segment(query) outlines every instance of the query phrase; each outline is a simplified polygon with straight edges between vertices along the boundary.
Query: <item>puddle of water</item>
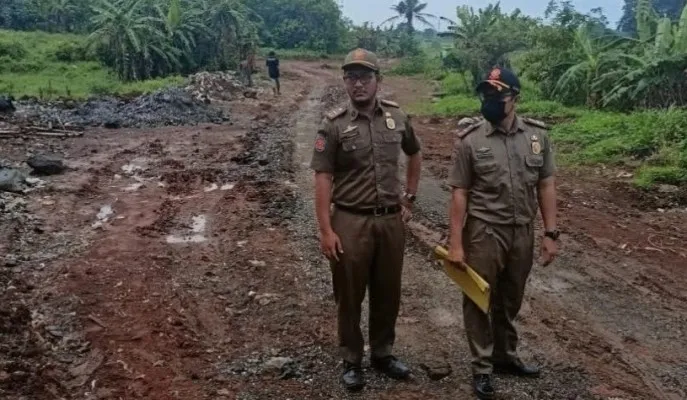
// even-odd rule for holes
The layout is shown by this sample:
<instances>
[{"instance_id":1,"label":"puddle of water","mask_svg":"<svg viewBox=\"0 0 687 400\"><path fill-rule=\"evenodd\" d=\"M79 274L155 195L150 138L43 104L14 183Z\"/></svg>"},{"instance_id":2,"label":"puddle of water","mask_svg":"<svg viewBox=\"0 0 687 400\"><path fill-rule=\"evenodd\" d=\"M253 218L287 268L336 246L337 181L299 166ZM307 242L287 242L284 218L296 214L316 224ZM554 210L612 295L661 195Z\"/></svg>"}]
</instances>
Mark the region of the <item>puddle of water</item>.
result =
<instances>
[{"instance_id":1,"label":"puddle of water","mask_svg":"<svg viewBox=\"0 0 687 400\"><path fill-rule=\"evenodd\" d=\"M200 215L192 218L193 221L192 226L192 231L195 233L200 233L204 232L206 227L207 221L207 219L205 215Z\"/></svg>"},{"instance_id":2,"label":"puddle of water","mask_svg":"<svg viewBox=\"0 0 687 400\"><path fill-rule=\"evenodd\" d=\"M173 235L169 235L166 240L167 244L171 244L194 243L202 243L207 241L207 238L204 237L204 235L194 235L186 236L182 237Z\"/></svg>"},{"instance_id":3,"label":"puddle of water","mask_svg":"<svg viewBox=\"0 0 687 400\"><path fill-rule=\"evenodd\" d=\"M191 235L167 235L166 242L170 244L193 243L202 243L208 241L204 234L206 227L207 221L207 217L204 215L199 215L192 218Z\"/></svg>"},{"instance_id":4,"label":"puddle of water","mask_svg":"<svg viewBox=\"0 0 687 400\"><path fill-rule=\"evenodd\" d=\"M140 182L138 182L130 185L125 188L124 191L129 192L137 191L138 190L144 187L144 184Z\"/></svg>"},{"instance_id":5,"label":"puddle of water","mask_svg":"<svg viewBox=\"0 0 687 400\"><path fill-rule=\"evenodd\" d=\"M114 214L114 213L113 209L111 205L104 205L106 206L102 206L98 214L97 215L97 219L102 221L107 219Z\"/></svg>"},{"instance_id":6,"label":"puddle of water","mask_svg":"<svg viewBox=\"0 0 687 400\"><path fill-rule=\"evenodd\" d=\"M216 190L220 187L215 183L213 183L213 184L205 188L204 187L204 192L211 192Z\"/></svg>"}]
</instances>

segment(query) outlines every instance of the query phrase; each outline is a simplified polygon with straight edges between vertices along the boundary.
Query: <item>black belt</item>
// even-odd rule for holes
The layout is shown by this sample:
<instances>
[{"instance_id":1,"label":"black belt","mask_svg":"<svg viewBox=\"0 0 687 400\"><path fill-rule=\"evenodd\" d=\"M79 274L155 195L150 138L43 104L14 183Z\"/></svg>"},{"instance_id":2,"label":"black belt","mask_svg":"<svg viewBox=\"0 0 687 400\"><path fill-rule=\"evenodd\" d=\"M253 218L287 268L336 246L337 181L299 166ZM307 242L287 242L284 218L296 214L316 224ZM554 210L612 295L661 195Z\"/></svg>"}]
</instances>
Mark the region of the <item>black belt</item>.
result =
<instances>
[{"instance_id":1,"label":"black belt","mask_svg":"<svg viewBox=\"0 0 687 400\"><path fill-rule=\"evenodd\" d=\"M360 215L366 215L383 216L397 213L401 211L401 205L396 205L387 207L367 208L356 208L344 206L335 203L335 207L344 211Z\"/></svg>"}]
</instances>

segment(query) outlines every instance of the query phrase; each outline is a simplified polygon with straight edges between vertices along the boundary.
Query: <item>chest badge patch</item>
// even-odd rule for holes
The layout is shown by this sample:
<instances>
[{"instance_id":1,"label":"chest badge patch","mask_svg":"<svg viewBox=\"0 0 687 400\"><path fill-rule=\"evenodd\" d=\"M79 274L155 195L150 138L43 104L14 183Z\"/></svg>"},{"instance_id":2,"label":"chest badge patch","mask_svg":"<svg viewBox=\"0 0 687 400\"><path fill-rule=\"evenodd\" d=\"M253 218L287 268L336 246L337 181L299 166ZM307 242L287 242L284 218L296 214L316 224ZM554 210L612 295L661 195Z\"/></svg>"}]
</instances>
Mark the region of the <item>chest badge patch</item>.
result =
<instances>
[{"instance_id":1,"label":"chest badge patch","mask_svg":"<svg viewBox=\"0 0 687 400\"><path fill-rule=\"evenodd\" d=\"M317 152L322 152L325 150L326 146L326 141L323 135L318 135L315 141L314 147Z\"/></svg>"},{"instance_id":2,"label":"chest badge patch","mask_svg":"<svg viewBox=\"0 0 687 400\"><path fill-rule=\"evenodd\" d=\"M393 130L396 128L396 124L394 120L389 112L387 112L386 115L386 125L388 129Z\"/></svg>"},{"instance_id":3,"label":"chest badge patch","mask_svg":"<svg viewBox=\"0 0 687 400\"><path fill-rule=\"evenodd\" d=\"M493 158L493 156L492 149L488 147L482 147L476 150L476 158L479 159L486 159Z\"/></svg>"},{"instance_id":4,"label":"chest badge patch","mask_svg":"<svg viewBox=\"0 0 687 400\"><path fill-rule=\"evenodd\" d=\"M536 141L538 142L533 142L531 143L532 153L536 155L540 154L542 149L541 146L540 142Z\"/></svg>"},{"instance_id":5,"label":"chest badge patch","mask_svg":"<svg viewBox=\"0 0 687 400\"><path fill-rule=\"evenodd\" d=\"M350 125L341 133L344 134L354 131L359 127L355 125Z\"/></svg>"}]
</instances>

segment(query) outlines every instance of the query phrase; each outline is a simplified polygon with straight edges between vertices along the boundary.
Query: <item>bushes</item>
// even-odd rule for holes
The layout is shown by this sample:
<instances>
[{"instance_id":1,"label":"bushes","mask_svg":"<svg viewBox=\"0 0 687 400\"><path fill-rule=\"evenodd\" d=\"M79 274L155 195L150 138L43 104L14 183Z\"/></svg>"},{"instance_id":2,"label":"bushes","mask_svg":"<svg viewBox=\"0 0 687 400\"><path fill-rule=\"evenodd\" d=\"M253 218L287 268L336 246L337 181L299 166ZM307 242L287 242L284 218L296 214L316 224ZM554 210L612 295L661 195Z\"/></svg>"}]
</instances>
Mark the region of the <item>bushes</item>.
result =
<instances>
[{"instance_id":1,"label":"bushes","mask_svg":"<svg viewBox=\"0 0 687 400\"><path fill-rule=\"evenodd\" d=\"M677 184L687 182L687 132L684 128L687 124L687 110L674 109L665 111L647 111L630 114L599 112L584 112L573 122L560 124L553 127L552 135L560 152L564 154L564 159L570 162L586 164L607 163L619 165L640 166L635 179L637 185L646 186L654 182Z\"/></svg>"},{"instance_id":2,"label":"bushes","mask_svg":"<svg viewBox=\"0 0 687 400\"><path fill-rule=\"evenodd\" d=\"M418 56L410 57L405 58L396 66L389 72L397 75L403 75L407 76L420 74L425 72L429 64L427 58L423 54Z\"/></svg>"},{"instance_id":3,"label":"bushes","mask_svg":"<svg viewBox=\"0 0 687 400\"><path fill-rule=\"evenodd\" d=\"M5 39L4 35L0 37L0 58L5 58L11 60L20 60L24 58L28 53L24 46L21 43L6 39Z\"/></svg>"},{"instance_id":4,"label":"bushes","mask_svg":"<svg viewBox=\"0 0 687 400\"><path fill-rule=\"evenodd\" d=\"M65 62L93 61L97 60L97 56L90 51L85 43L73 42L64 42L57 45L51 57L56 61Z\"/></svg>"}]
</instances>

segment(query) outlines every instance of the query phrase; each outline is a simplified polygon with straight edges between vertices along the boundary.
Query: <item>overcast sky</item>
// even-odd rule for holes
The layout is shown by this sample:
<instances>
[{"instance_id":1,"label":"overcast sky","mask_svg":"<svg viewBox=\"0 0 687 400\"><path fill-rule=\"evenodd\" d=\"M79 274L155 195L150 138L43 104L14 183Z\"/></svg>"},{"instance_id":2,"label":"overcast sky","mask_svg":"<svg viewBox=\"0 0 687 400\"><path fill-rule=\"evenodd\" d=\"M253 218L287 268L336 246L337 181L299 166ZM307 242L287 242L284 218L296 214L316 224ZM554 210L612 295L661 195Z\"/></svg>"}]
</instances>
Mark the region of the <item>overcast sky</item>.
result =
<instances>
[{"instance_id":1,"label":"overcast sky","mask_svg":"<svg viewBox=\"0 0 687 400\"><path fill-rule=\"evenodd\" d=\"M399 0L338 0L343 6L344 14L358 24L368 21L377 24L392 16L393 12L390 8L392 4L396 4ZM469 5L476 9L484 7L490 3L495 3L495 1L479 0L422 0L428 4L425 12L455 20L456 7L463 4ZM595 7L601 7L614 28L622 13L623 0L573 0L572 2L579 11L586 12ZM526 14L542 17L549 0L501 0L501 6L504 11L511 11L518 7Z\"/></svg>"}]
</instances>

